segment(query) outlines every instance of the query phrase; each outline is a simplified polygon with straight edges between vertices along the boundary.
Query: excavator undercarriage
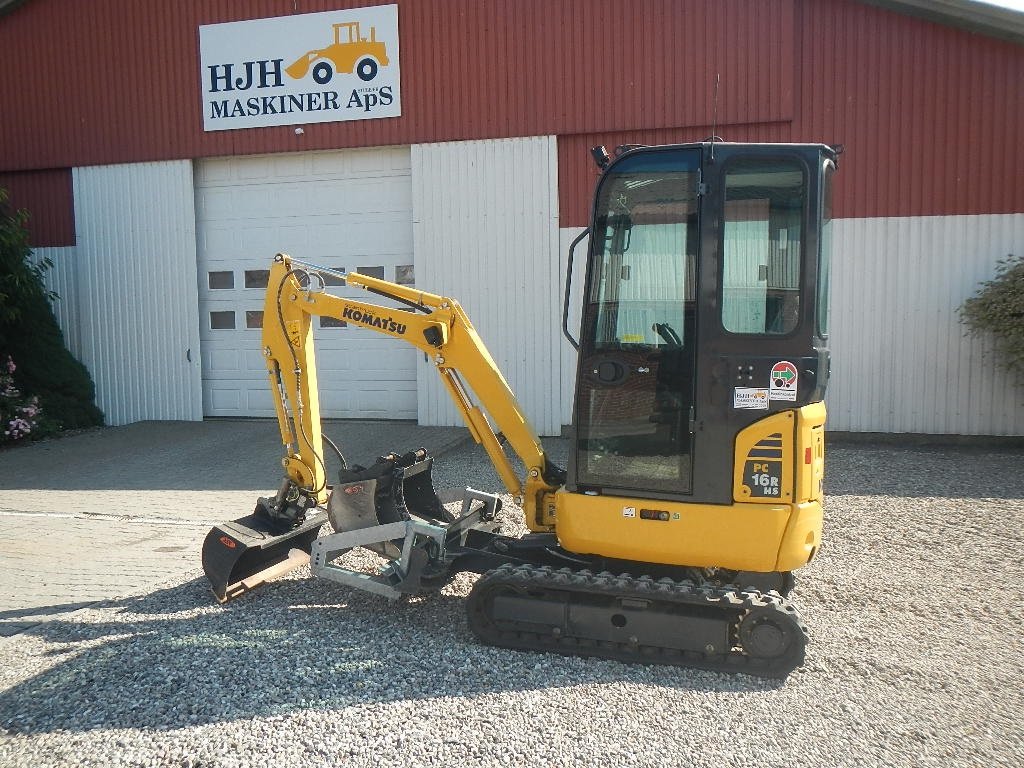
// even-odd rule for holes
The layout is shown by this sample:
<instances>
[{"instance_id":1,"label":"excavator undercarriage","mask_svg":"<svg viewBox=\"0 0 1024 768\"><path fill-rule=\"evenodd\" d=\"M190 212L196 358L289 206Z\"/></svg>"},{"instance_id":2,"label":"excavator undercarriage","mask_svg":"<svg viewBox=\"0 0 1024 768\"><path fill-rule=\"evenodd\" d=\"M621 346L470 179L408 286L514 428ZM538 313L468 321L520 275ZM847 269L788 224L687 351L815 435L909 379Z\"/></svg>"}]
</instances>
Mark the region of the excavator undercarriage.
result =
<instances>
[{"instance_id":1,"label":"excavator undercarriage","mask_svg":"<svg viewBox=\"0 0 1024 768\"><path fill-rule=\"evenodd\" d=\"M802 664L807 636L794 607L782 594L723 582L727 576L753 582L773 575L724 573L576 555L561 548L554 533L502 536L497 516L503 505L500 496L466 487L455 512L436 494L431 478L432 459L423 448L406 453L381 456L371 467L342 468L325 510L316 510L287 530L274 532L274 499L261 499L253 515L212 529L204 546L204 568L220 602L226 602L309 561L315 576L393 599L442 589L461 571L483 574L469 593L467 608L470 629L481 642L506 648L600 657L628 662L667 664L780 678ZM338 563L338 559L359 546L383 558L384 565L374 574ZM791 575L776 574L771 585L788 592ZM327 522L335 533L320 532Z\"/></svg>"}]
</instances>

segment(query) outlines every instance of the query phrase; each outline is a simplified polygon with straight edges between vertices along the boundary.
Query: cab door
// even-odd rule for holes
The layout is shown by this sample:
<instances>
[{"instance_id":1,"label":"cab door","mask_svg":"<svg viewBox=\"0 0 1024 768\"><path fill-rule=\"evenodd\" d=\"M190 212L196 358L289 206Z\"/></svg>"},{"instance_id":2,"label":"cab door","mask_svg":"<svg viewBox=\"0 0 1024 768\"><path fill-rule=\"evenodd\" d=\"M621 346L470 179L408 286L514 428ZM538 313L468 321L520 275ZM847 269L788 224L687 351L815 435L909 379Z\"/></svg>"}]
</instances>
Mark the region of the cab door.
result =
<instances>
[{"instance_id":1,"label":"cab door","mask_svg":"<svg viewBox=\"0 0 1024 768\"><path fill-rule=\"evenodd\" d=\"M826 268L820 255L822 174L835 155L824 145L705 144L629 150L604 171L595 201L581 331L574 420L575 448L570 458L570 491L720 504L734 502L733 467L737 434L770 414L822 400L828 375L828 352L820 309L825 303ZM793 435L772 435L764 450L780 451L779 444Z\"/></svg>"},{"instance_id":2,"label":"cab door","mask_svg":"<svg viewBox=\"0 0 1024 768\"><path fill-rule=\"evenodd\" d=\"M737 499L732 476L738 434L749 426L773 414L823 400L828 374L828 349L818 312L827 286L819 253L822 218L820 193L824 168L832 151L823 145L769 144L717 144L704 150L702 207L704 218L700 250L703 279L698 300L703 319L698 340L700 373L695 384L697 408L694 501L727 505ZM758 446L756 455L764 459L781 459L784 444L793 444L794 433L785 430L768 436Z\"/></svg>"},{"instance_id":3,"label":"cab door","mask_svg":"<svg viewBox=\"0 0 1024 768\"><path fill-rule=\"evenodd\" d=\"M698 182L701 154L699 148L672 148L628 153L606 171L596 197L583 310L575 410L576 448L570 467L570 478L579 492L615 492L673 497L690 493L693 485L693 431L696 352L700 204Z\"/></svg>"}]
</instances>

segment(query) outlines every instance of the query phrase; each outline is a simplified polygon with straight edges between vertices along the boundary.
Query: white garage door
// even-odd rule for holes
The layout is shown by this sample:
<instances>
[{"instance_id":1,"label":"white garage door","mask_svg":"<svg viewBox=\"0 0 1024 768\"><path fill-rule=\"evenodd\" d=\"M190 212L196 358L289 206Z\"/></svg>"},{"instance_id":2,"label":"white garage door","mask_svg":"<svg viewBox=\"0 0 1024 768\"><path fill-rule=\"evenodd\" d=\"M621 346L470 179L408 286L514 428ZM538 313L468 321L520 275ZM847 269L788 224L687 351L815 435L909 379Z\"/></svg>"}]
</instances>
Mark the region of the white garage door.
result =
<instances>
[{"instance_id":1,"label":"white garage door","mask_svg":"<svg viewBox=\"0 0 1024 768\"><path fill-rule=\"evenodd\" d=\"M275 253L282 252L307 261L349 271L357 271L405 283L412 281L413 249L410 155L408 147L201 160L195 173L204 416L275 416L261 350L261 323L267 271ZM402 342L350 325L323 318L314 321L322 415L339 418L416 418L415 350ZM330 292L366 299L372 295L340 286L329 286Z\"/></svg>"}]
</instances>

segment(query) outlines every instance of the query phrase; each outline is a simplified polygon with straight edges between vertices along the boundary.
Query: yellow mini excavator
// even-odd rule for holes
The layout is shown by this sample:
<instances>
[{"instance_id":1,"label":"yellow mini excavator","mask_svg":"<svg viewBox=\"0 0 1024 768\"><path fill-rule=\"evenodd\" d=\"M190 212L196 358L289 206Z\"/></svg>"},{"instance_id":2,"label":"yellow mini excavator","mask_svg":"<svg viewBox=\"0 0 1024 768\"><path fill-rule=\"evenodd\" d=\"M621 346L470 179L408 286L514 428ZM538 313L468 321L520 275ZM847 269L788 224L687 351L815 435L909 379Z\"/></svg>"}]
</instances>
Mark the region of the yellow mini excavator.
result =
<instances>
[{"instance_id":1,"label":"yellow mini excavator","mask_svg":"<svg viewBox=\"0 0 1024 768\"><path fill-rule=\"evenodd\" d=\"M280 254L272 263L264 309L263 350L284 446L284 479L276 496L259 499L252 515L213 528L203 546L203 565L218 601L225 602L307 561L315 576L391 598L442 588L460 570L481 574L467 599L468 624L479 640L496 646L781 677L803 662L807 634L790 600L792 573L814 557L821 539L825 409L823 400L829 373L827 317L830 187L838 152L820 144L731 144L715 140L688 145L619 147L613 159L601 146L593 154L602 171L593 206L578 340L569 331L569 284L565 293L563 331L579 352L569 466L554 465L466 314L456 300L356 273L343 274ZM422 449L382 455L368 466L350 465L321 430L311 318L330 317L406 341L428 355L476 441L482 445L525 518L526 535L503 535L497 520L501 497L467 488L460 505L441 503L431 481L432 458ZM325 289L326 275L393 301L402 308L332 295ZM380 555L381 569L367 572L349 567L341 556L359 546ZM342 468L333 484L326 477L324 442L339 455ZM520 479L504 450L506 445L523 461L526 475Z\"/></svg>"}]
</instances>

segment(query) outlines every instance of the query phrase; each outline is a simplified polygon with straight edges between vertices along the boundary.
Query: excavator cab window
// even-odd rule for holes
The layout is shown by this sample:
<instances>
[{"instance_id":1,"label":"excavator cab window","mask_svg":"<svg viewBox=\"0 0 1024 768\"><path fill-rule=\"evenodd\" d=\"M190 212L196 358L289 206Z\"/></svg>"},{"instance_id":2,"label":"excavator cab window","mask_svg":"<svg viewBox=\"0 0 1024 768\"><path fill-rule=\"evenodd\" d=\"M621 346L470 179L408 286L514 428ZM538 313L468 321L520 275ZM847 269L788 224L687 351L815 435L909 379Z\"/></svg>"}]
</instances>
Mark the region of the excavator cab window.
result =
<instances>
[{"instance_id":1,"label":"excavator cab window","mask_svg":"<svg viewBox=\"0 0 1024 768\"><path fill-rule=\"evenodd\" d=\"M801 165L793 159L741 158L730 164L724 174L725 188L722 282L722 323L727 332L740 334L786 335L794 332L799 321L805 182Z\"/></svg>"}]
</instances>

